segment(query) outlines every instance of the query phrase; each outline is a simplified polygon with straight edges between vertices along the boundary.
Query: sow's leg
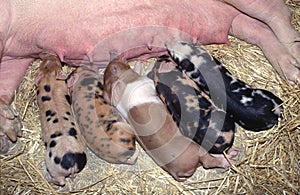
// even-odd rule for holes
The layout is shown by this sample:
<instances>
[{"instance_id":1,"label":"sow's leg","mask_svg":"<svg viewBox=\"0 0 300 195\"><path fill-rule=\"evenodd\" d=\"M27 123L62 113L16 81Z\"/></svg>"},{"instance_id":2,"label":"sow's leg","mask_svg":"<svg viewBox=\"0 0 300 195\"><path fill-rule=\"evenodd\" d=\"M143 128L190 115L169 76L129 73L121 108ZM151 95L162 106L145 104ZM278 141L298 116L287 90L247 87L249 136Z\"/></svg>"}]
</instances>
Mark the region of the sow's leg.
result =
<instances>
[{"instance_id":1,"label":"sow's leg","mask_svg":"<svg viewBox=\"0 0 300 195\"><path fill-rule=\"evenodd\" d=\"M21 137L21 120L17 117L15 113L9 105L12 102L15 91L18 87L25 73L29 63L33 60L31 59L26 59L20 60L9 60L1 62L0 67L0 154L6 153L12 145L12 143L17 142L17 137Z\"/></svg>"},{"instance_id":2,"label":"sow's leg","mask_svg":"<svg viewBox=\"0 0 300 195\"><path fill-rule=\"evenodd\" d=\"M251 43L256 44L261 47L264 53L268 59L282 76L284 76L291 81L300 80L300 34L293 27L290 22L290 14L289 10L282 0L263 0L265 1L257 0L246 1L240 0L224 0L225 2L230 4L240 10L243 14L238 15L233 21L230 33Z\"/></svg>"}]
</instances>

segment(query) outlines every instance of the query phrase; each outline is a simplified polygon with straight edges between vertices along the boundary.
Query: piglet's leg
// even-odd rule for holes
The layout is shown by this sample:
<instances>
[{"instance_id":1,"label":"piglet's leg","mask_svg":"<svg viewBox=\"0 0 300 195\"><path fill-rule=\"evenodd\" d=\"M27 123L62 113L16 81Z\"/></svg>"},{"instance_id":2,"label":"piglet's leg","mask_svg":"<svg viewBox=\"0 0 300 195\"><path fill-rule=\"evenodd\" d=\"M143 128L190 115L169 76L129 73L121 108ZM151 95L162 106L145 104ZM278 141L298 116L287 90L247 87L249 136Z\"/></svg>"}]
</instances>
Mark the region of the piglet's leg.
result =
<instances>
[{"instance_id":1,"label":"piglet's leg","mask_svg":"<svg viewBox=\"0 0 300 195\"><path fill-rule=\"evenodd\" d=\"M0 154L3 154L7 152L12 145L12 142L16 142L17 138L21 136L21 130L20 132L21 127L21 123L19 119L14 113L12 109L2 101L0 99Z\"/></svg>"},{"instance_id":2,"label":"piglet's leg","mask_svg":"<svg viewBox=\"0 0 300 195\"><path fill-rule=\"evenodd\" d=\"M13 142L16 142L17 138L21 136L21 122L20 120L9 105L13 98L15 90L17 89L22 79L31 60L20 60L16 61L14 60L5 61L1 62L0 69L0 153L6 153L11 146Z\"/></svg>"},{"instance_id":3,"label":"piglet's leg","mask_svg":"<svg viewBox=\"0 0 300 195\"><path fill-rule=\"evenodd\" d=\"M215 154L207 153L201 146L200 149L200 162L204 168L208 168L206 169L213 168L217 168L215 167L223 168L227 168L231 166L233 164L235 164L235 160L232 159L238 155L238 151L233 149L230 149L227 154L226 153L227 158L223 155L225 154Z\"/></svg>"},{"instance_id":4,"label":"piglet's leg","mask_svg":"<svg viewBox=\"0 0 300 195\"><path fill-rule=\"evenodd\" d=\"M266 56L276 69L280 66L288 79L292 81L299 79L300 81L300 34L292 27L290 20L290 12L289 10L282 0L253 0L249 1L239 0L223 0L227 3L232 5L250 17L244 16L242 14L236 17L232 24L232 30L234 35L240 38L245 39L245 38L252 43L260 45ZM268 26L262 27L261 23L260 20ZM253 18L258 19L258 20L251 19Z\"/></svg>"}]
</instances>

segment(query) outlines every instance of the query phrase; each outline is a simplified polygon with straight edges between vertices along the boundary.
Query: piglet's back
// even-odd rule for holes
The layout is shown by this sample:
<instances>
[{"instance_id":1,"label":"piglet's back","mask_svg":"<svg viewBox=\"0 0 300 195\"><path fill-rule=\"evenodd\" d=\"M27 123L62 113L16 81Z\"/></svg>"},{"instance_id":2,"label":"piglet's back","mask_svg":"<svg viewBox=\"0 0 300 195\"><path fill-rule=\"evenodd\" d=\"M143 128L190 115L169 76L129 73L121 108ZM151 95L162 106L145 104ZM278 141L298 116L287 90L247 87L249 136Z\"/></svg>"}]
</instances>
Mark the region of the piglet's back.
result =
<instances>
[{"instance_id":1,"label":"piglet's back","mask_svg":"<svg viewBox=\"0 0 300 195\"><path fill-rule=\"evenodd\" d=\"M75 177L77 173L83 169L87 161L85 150L86 148L83 139L75 121L71 108L71 101L65 81L66 77L62 71L60 61L54 56L49 55L44 57L40 67L40 71L36 79L38 89L37 92L37 100L40 111L40 117L42 129L42 136L46 148L45 159L47 171L46 178L49 182L52 182L58 185L65 185L65 177Z\"/></svg>"},{"instance_id":2,"label":"piglet's back","mask_svg":"<svg viewBox=\"0 0 300 195\"><path fill-rule=\"evenodd\" d=\"M72 100L72 106L78 123L88 147L99 157L111 163L116 163L133 164L136 162L135 147L135 137L133 133L132 127L123 121L116 111L115 113L113 109L104 99L103 92L102 78L98 75L97 71L89 67L82 66L78 68L74 74L75 81L73 85Z\"/></svg>"}]
</instances>

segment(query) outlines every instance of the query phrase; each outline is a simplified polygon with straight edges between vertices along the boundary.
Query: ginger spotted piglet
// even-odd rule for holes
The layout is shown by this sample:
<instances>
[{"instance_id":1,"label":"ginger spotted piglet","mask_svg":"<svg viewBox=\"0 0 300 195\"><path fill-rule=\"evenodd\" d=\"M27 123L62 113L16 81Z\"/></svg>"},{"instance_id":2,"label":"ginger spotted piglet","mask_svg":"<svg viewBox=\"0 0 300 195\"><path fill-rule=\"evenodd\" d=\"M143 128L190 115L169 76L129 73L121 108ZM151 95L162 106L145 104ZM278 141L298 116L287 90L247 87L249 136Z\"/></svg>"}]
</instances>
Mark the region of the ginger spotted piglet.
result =
<instances>
[{"instance_id":1,"label":"ginger spotted piglet","mask_svg":"<svg viewBox=\"0 0 300 195\"><path fill-rule=\"evenodd\" d=\"M135 153L135 138L132 127L128 124L123 122L117 112L113 112L113 107L106 103L103 96L103 82L97 72L90 67L80 66L73 75L74 80L72 96L72 105L76 119L81 130L87 146L99 157L111 163L134 164L137 158L137 153Z\"/></svg>"},{"instance_id":2,"label":"ginger spotted piglet","mask_svg":"<svg viewBox=\"0 0 300 195\"><path fill-rule=\"evenodd\" d=\"M65 77L62 71L60 62L56 56L46 55L40 66L40 71L37 77L37 85L38 89L37 94L37 100L40 111L40 117L42 129L42 138L46 148L45 161L47 170L46 179L51 182L61 186L65 185L65 177L69 176L73 178L83 169L87 161L86 152L85 154L86 147L80 132L76 124L71 108L71 104L67 86L65 81Z\"/></svg>"}]
</instances>

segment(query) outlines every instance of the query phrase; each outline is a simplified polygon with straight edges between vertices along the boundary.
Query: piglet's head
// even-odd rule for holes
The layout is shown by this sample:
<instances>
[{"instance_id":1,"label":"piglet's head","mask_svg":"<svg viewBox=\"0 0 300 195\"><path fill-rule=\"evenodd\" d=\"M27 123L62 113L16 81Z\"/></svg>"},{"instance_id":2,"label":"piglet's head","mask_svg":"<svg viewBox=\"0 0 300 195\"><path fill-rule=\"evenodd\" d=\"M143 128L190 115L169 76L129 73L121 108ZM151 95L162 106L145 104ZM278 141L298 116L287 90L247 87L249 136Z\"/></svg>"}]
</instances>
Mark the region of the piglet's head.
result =
<instances>
[{"instance_id":1,"label":"piglet's head","mask_svg":"<svg viewBox=\"0 0 300 195\"><path fill-rule=\"evenodd\" d=\"M116 95L115 99L119 99L118 95L117 94L121 95L126 86L127 83L133 80L137 77L137 74L132 70L131 69L129 65L119 60L113 60L108 64L104 73L104 97L107 102L112 104L112 94Z\"/></svg>"},{"instance_id":2,"label":"piglet's head","mask_svg":"<svg viewBox=\"0 0 300 195\"><path fill-rule=\"evenodd\" d=\"M43 60L40 65L40 70L38 74L35 79L35 82L37 86L39 82L42 77L45 77L45 75L49 75L54 74L56 79L59 80L65 80L67 77L65 73L61 70L62 65L60 61L57 56L49 54L47 54L43 56Z\"/></svg>"}]
</instances>

